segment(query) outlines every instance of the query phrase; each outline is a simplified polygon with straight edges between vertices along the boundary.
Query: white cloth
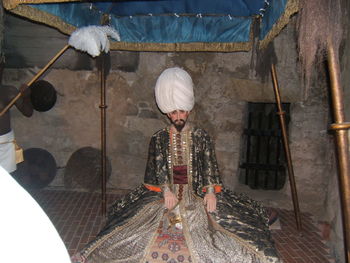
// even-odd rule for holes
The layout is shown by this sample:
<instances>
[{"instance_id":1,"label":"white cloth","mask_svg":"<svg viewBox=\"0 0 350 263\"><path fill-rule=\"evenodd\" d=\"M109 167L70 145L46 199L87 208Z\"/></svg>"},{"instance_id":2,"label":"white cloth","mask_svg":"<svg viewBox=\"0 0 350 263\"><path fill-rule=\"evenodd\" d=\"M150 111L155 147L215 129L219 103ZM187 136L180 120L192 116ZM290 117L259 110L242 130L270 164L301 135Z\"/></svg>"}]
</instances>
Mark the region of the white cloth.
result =
<instances>
[{"instance_id":1,"label":"white cloth","mask_svg":"<svg viewBox=\"0 0 350 263\"><path fill-rule=\"evenodd\" d=\"M0 167L0 209L1 213L0 222L0 245L1 249L0 258L0 262L15 263L23 262L48 263L71 263L69 255L65 246L57 231L45 213L38 204L4 169Z\"/></svg>"},{"instance_id":2,"label":"white cloth","mask_svg":"<svg viewBox=\"0 0 350 263\"><path fill-rule=\"evenodd\" d=\"M10 173L16 170L16 158L15 153L14 134L12 130L8 133L0 136L0 166L2 166L6 171Z\"/></svg>"},{"instance_id":3,"label":"white cloth","mask_svg":"<svg viewBox=\"0 0 350 263\"><path fill-rule=\"evenodd\" d=\"M179 110L192 111L194 104L194 99L193 84L192 79L188 73L184 70L177 67L165 69L158 78L155 87L155 95L157 104L160 110L164 113L169 113L175 110Z\"/></svg>"}]
</instances>

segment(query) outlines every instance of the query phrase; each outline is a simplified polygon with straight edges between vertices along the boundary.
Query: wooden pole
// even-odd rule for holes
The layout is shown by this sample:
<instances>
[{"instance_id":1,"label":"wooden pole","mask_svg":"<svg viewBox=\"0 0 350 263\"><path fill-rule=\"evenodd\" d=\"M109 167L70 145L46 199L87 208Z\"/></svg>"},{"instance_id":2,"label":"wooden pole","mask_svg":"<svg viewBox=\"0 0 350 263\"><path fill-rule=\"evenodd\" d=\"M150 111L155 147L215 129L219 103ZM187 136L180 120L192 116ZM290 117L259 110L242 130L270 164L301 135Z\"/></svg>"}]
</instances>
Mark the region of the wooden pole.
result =
<instances>
[{"instance_id":1,"label":"wooden pole","mask_svg":"<svg viewBox=\"0 0 350 263\"><path fill-rule=\"evenodd\" d=\"M107 213L106 182L106 107L107 109L106 102L106 77L104 63L105 65L105 53L101 53L101 66L100 68L101 86L100 108L101 110L101 168L102 166L101 174L102 182L101 182L102 204L102 214L104 217Z\"/></svg>"},{"instance_id":2,"label":"wooden pole","mask_svg":"<svg viewBox=\"0 0 350 263\"><path fill-rule=\"evenodd\" d=\"M294 211L296 222L297 230L301 232L302 228L298 198L295 179L294 174L292 163L291 155L288 141L288 137L285 119L285 112L283 111L281 101L279 89L277 77L275 66L273 63L271 66L271 71L276 102L278 110L277 114L279 116L282 133L283 144L288 166L288 172L290 184L292 196Z\"/></svg>"},{"instance_id":3,"label":"wooden pole","mask_svg":"<svg viewBox=\"0 0 350 263\"><path fill-rule=\"evenodd\" d=\"M52 64L71 46L67 45L66 45L47 63L45 67L40 70L32 79L32 80L27 83L27 87L28 87L34 83ZM15 104L18 99L22 96L23 92L22 90L21 92L19 92L1 112L0 115L0 117L10 108Z\"/></svg>"},{"instance_id":4,"label":"wooden pole","mask_svg":"<svg viewBox=\"0 0 350 263\"><path fill-rule=\"evenodd\" d=\"M339 182L339 186L342 211L344 239L345 255L346 262L350 263L350 174L349 153L348 130L350 127L350 123L345 123L343 100L343 92L341 87L339 61L334 49L332 42L328 40L327 46L328 54L328 65L330 77L330 83L331 95L334 119L335 123L331 125L331 129L335 131L335 135L338 160L339 174L338 172Z\"/></svg>"}]
</instances>

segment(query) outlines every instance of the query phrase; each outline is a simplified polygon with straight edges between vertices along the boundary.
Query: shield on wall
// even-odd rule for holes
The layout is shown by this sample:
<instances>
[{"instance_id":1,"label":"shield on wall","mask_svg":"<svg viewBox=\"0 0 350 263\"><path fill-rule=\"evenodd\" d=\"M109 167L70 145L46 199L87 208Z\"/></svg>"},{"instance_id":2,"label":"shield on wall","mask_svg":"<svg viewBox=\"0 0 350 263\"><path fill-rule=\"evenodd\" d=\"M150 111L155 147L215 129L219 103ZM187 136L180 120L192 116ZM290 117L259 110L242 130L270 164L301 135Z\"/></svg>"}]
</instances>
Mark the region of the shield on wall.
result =
<instances>
[{"instance_id":1,"label":"shield on wall","mask_svg":"<svg viewBox=\"0 0 350 263\"><path fill-rule=\"evenodd\" d=\"M50 82L43 80L39 80L35 82L29 87L31 90L31 100L33 107L36 111L43 112L45 112L51 109L55 104L57 99L57 95L56 91L54 87Z\"/></svg>"},{"instance_id":2,"label":"shield on wall","mask_svg":"<svg viewBox=\"0 0 350 263\"><path fill-rule=\"evenodd\" d=\"M89 191L94 191L100 188L102 183L101 172L102 167L101 162L101 150L91 147L83 147L74 152L70 157L67 163L65 170L64 179L64 183L66 188L82 188ZM106 156L106 180L108 180L111 174L112 167L110 161Z\"/></svg>"},{"instance_id":3,"label":"shield on wall","mask_svg":"<svg viewBox=\"0 0 350 263\"><path fill-rule=\"evenodd\" d=\"M57 171L57 167L55 159L51 153L44 149L38 148L30 148L23 151L24 158L23 162L17 164L17 170L13 174L14 178L26 189L40 189L45 187L49 185L54 179Z\"/></svg>"}]
</instances>

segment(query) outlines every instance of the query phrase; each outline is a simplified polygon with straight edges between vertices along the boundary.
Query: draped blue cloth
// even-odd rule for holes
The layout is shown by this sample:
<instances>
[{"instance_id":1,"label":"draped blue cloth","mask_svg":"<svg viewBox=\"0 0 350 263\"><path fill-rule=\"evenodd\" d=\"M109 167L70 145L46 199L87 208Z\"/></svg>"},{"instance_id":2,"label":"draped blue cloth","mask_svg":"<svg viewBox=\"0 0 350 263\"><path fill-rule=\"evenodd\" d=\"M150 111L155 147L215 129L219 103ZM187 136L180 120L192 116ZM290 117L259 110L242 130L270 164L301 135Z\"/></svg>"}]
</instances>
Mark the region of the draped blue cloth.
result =
<instances>
[{"instance_id":1,"label":"draped blue cloth","mask_svg":"<svg viewBox=\"0 0 350 263\"><path fill-rule=\"evenodd\" d=\"M267 7L261 22L260 35L260 39L264 39L264 38L268 33L283 13L287 4L288 0L270 0L270 4L268 8Z\"/></svg>"},{"instance_id":2,"label":"draped blue cloth","mask_svg":"<svg viewBox=\"0 0 350 263\"><path fill-rule=\"evenodd\" d=\"M108 14L110 18L110 25L120 33L121 41L135 43L172 43L213 42L223 43L242 42L250 42L252 17L263 13L260 35L260 39L264 38L273 25L283 13L288 0L236 0L232 1L224 0L161 0L136 1L96 2L80 2L41 4L31 4L30 6L60 18L64 22L78 28L90 25L101 25L103 14Z\"/></svg>"},{"instance_id":3,"label":"draped blue cloth","mask_svg":"<svg viewBox=\"0 0 350 263\"><path fill-rule=\"evenodd\" d=\"M229 14L232 16L251 16L259 13L261 8L263 8L265 4L264 0L191 0L148 0L144 1L123 1L103 3L94 3L95 6L104 12L111 13L117 16L128 16L138 14L145 14L152 13L153 15L178 13L179 14Z\"/></svg>"},{"instance_id":4,"label":"draped blue cloth","mask_svg":"<svg viewBox=\"0 0 350 263\"><path fill-rule=\"evenodd\" d=\"M131 42L140 42L169 43L200 42L248 42L249 38L251 19L237 18L231 19L227 16L223 17L201 17L203 18L191 17L161 16L146 17L148 16L140 16L131 18L125 17L118 19L113 19L111 25L120 33L122 41Z\"/></svg>"}]
</instances>

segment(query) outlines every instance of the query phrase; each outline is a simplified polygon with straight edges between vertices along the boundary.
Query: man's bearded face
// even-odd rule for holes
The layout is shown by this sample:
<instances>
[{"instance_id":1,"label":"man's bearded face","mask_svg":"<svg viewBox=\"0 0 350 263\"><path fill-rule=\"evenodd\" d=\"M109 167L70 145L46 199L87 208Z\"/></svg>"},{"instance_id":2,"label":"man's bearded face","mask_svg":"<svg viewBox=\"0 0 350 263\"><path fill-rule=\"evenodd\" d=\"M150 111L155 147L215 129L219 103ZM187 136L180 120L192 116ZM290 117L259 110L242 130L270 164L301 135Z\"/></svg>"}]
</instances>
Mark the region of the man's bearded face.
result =
<instances>
[{"instance_id":1,"label":"man's bearded face","mask_svg":"<svg viewBox=\"0 0 350 263\"><path fill-rule=\"evenodd\" d=\"M187 119L189 115L189 113L188 111L180 110L176 110L167 114L172 123L178 132L180 132L184 127L186 123Z\"/></svg>"}]
</instances>

